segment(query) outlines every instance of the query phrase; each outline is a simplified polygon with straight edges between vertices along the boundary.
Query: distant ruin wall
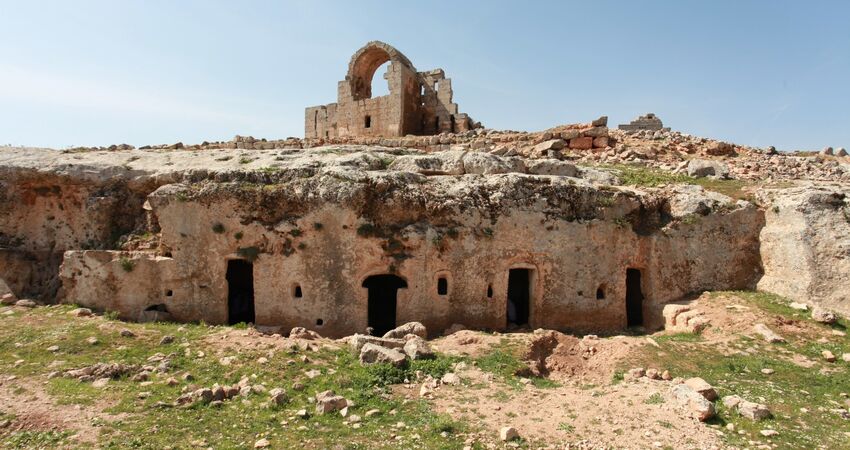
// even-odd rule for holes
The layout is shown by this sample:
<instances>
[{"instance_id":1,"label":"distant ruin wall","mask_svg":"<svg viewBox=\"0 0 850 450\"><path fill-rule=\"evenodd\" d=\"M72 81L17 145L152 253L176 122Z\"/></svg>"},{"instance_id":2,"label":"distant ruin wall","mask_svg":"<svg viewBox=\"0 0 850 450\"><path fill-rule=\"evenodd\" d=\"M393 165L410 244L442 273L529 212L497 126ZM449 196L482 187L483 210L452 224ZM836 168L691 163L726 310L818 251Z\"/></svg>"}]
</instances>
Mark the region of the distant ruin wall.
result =
<instances>
[{"instance_id":1,"label":"distant ruin wall","mask_svg":"<svg viewBox=\"0 0 850 450\"><path fill-rule=\"evenodd\" d=\"M314 139L362 136L395 137L409 135L428 135L468 131L474 125L468 116L458 111L458 105L454 103L451 82L440 69L419 73L402 53L385 43L375 41L369 43L355 53L351 60L346 78L338 83L337 102L326 105L308 107L305 111L305 137ZM371 83L377 69L387 61L391 62L385 76L389 86L389 95L372 98Z\"/></svg>"}]
</instances>

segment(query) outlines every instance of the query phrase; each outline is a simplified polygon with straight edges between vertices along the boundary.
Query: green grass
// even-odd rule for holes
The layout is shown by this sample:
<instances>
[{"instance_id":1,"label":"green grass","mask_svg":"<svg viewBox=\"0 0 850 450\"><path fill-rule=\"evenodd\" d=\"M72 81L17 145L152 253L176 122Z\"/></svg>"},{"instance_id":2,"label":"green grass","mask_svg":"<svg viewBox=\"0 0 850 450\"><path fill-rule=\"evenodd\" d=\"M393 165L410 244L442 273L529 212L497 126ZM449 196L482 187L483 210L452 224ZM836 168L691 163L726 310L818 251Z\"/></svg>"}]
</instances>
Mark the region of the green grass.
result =
<instances>
[{"instance_id":1,"label":"green grass","mask_svg":"<svg viewBox=\"0 0 850 450\"><path fill-rule=\"evenodd\" d=\"M426 400L405 401L391 393L390 384L414 379L417 371L437 377L442 376L460 359L441 356L433 360L413 361L407 368L399 369L386 365L362 366L347 349L289 350L278 348L271 355L268 348L232 348L217 352L227 341L205 339L211 334L228 329L197 324L141 324L117 322L107 318L85 319L68 316L72 305L37 309L0 319L0 372L7 376L30 377L61 405L106 406L105 413L121 415L119 420L102 420L97 423L101 448L188 448L201 439L214 448L251 448L256 440L267 437L275 448L334 448L344 442L344 448L460 448L469 427L433 411ZM142 365L155 353L172 355L169 373L152 377L153 384L145 386L126 377L111 381L104 389L93 388L91 384L63 378L45 379L50 371L83 367L101 361ZM174 402L185 386L207 387L238 382L243 377L249 377L252 384L264 384L267 389L278 387L285 389L289 402L279 407L269 407L267 392L229 400L219 407L198 405L187 408L156 408L156 402ZM302 408L315 412L309 397L329 388L355 403L351 413L364 417L360 428L354 428L339 414L294 418L294 412ZM5 432L0 429L0 448L40 448L85 446L67 440L68 433ZM238 356L230 365L222 365L219 360L222 355ZM118 331L127 327L137 335L132 338L121 337ZM158 345L165 334L176 337L172 344ZM177 386L168 386L163 382L168 376L181 380ZM365 411L379 409L380 415L365 419ZM320 376L310 379L304 373L313 369L320 371ZM186 371L195 378L188 383L179 377ZM93 346L85 341L91 335L101 342ZM48 367L56 360L66 361L61 367ZM46 349L57 344L61 349L54 354ZM269 360L264 365L256 361L262 356ZM395 428L396 422L405 422L405 428ZM389 435L402 436L400 441L389 439ZM149 392L149 397L139 398L138 393ZM13 362L20 359L26 361L16 367ZM296 381L304 386L298 391L294 385ZM0 404L0 413L8 409Z\"/></svg>"},{"instance_id":2,"label":"green grass","mask_svg":"<svg viewBox=\"0 0 850 450\"><path fill-rule=\"evenodd\" d=\"M753 196L744 189L748 186L745 181L737 180L724 180L704 177L696 178L681 174L675 174L669 171L638 166L622 165L609 166L619 172L619 177L624 186L657 187L662 185L681 184L699 185L708 190L726 195L736 200L741 199L751 201Z\"/></svg>"},{"instance_id":3,"label":"green grass","mask_svg":"<svg viewBox=\"0 0 850 450\"><path fill-rule=\"evenodd\" d=\"M746 434L725 433L724 438L728 444L737 447L749 447L747 440L756 440L775 444L780 448L813 448L828 442L831 448L850 448L850 444L843 432L847 430L847 421L829 410L847 406L841 393L850 393L850 364L840 361L831 364L823 360L820 353L827 348L837 355L850 351L850 338L831 335L831 327L812 322L808 313L789 308L787 300L775 295L757 292L718 292L711 295L737 296L741 305L754 309L760 309L771 315L809 323L829 337L827 343L818 342L818 338L805 333L797 334L785 333L788 344L770 344L742 336L732 341L728 350L722 352L719 346L693 339L685 334L654 337L661 348L646 346L642 354L628 361L627 367L665 367L675 376L684 377L700 376L717 388L720 397L735 394L748 400L766 404L772 410L774 418L760 422L753 422L725 409L719 400L716 404L718 412L717 424L734 423L737 430L744 430ZM808 368L794 362L794 354L805 356L813 362L813 366ZM758 432L766 427L779 431L779 435L769 439L762 437ZM775 373L768 375L760 373L763 368L773 369ZM846 326L839 323L836 327Z\"/></svg>"},{"instance_id":4,"label":"green grass","mask_svg":"<svg viewBox=\"0 0 850 450\"><path fill-rule=\"evenodd\" d=\"M521 378L518 373L525 371L527 366L521 359L520 350L518 345L507 338L503 338L500 343L492 346L489 352L475 360L478 367L483 371L492 373L498 376L511 387L518 389L522 388ZM560 386L560 384L552 380L546 378L531 376L529 379L534 386L540 388L554 388Z\"/></svg>"}]
</instances>

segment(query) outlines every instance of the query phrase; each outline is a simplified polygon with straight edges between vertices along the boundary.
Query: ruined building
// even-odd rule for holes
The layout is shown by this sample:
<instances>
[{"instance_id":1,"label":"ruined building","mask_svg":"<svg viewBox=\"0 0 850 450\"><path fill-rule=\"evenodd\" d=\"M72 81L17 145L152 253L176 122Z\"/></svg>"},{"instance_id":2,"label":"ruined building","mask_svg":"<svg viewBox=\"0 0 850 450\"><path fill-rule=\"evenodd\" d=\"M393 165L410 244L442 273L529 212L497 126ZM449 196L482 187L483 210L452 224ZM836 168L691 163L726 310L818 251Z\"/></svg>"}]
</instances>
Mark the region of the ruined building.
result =
<instances>
[{"instance_id":1,"label":"ruined building","mask_svg":"<svg viewBox=\"0 0 850 450\"><path fill-rule=\"evenodd\" d=\"M661 120L653 113L648 113L641 116L632 121L628 124L621 124L618 128L625 131L640 131L644 130L655 131L662 130L669 131L669 128L664 128Z\"/></svg>"},{"instance_id":2,"label":"ruined building","mask_svg":"<svg viewBox=\"0 0 850 450\"><path fill-rule=\"evenodd\" d=\"M457 104L452 101L453 93L450 79L446 78L442 69L419 72L404 54L386 43L374 41L367 44L352 56L345 79L338 83L338 99L336 103L305 108L305 138L326 138L370 136L395 137L409 135L433 135L445 132L452 133L467 131L475 125L465 113L459 113ZM372 98L372 81L377 69L386 62L390 63L385 76L389 86L389 95Z\"/></svg>"}]
</instances>

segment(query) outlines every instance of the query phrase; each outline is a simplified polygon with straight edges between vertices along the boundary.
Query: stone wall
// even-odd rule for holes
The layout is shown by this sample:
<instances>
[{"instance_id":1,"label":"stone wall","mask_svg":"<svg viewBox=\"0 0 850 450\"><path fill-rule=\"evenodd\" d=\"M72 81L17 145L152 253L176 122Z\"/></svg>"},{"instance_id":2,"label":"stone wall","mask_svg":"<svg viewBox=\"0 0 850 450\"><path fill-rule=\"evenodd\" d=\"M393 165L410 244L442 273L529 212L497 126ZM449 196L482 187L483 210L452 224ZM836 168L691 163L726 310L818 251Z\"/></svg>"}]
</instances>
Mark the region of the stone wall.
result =
<instances>
[{"instance_id":1,"label":"stone wall","mask_svg":"<svg viewBox=\"0 0 850 450\"><path fill-rule=\"evenodd\" d=\"M664 128L661 120L653 113L648 113L635 119L628 124L622 124L618 126L619 129L625 131L657 131L662 130L669 131L669 128Z\"/></svg>"},{"instance_id":2,"label":"stone wall","mask_svg":"<svg viewBox=\"0 0 850 450\"><path fill-rule=\"evenodd\" d=\"M428 135L468 131L473 125L468 116L459 112L457 104L452 101L453 95L451 80L446 78L442 69L423 72L418 72L406 57L393 47L381 42L373 41L356 52L352 57L345 80L338 82L338 99L336 103L305 108L305 137L309 139L329 139L341 137ZM387 73L383 75L389 86L389 95L372 98L371 84L376 71L384 62L390 62Z\"/></svg>"}]
</instances>

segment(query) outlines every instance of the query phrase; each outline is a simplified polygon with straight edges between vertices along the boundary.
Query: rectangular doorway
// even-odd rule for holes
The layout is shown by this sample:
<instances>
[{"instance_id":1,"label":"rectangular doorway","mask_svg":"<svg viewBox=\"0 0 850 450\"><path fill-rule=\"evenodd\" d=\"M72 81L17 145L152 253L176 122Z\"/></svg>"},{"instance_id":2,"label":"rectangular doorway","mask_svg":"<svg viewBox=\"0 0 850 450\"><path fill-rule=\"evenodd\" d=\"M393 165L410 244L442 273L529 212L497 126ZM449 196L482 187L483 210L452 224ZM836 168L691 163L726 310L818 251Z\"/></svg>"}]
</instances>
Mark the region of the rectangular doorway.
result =
<instances>
[{"instance_id":1,"label":"rectangular doorway","mask_svg":"<svg viewBox=\"0 0 850 450\"><path fill-rule=\"evenodd\" d=\"M371 333L376 336L382 336L387 332L396 327L396 316L398 289L408 288L405 280L398 276L391 274L382 274L368 277L363 283L362 286L368 289L367 312L368 327L371 329Z\"/></svg>"},{"instance_id":2,"label":"rectangular doorway","mask_svg":"<svg viewBox=\"0 0 850 450\"><path fill-rule=\"evenodd\" d=\"M642 303L644 298L641 287L641 272L639 269L629 268L626 272L626 303L627 325L629 327L643 326L643 307Z\"/></svg>"},{"instance_id":3,"label":"rectangular doorway","mask_svg":"<svg viewBox=\"0 0 850 450\"><path fill-rule=\"evenodd\" d=\"M228 323L231 325L241 323L255 323L254 298L253 265L250 261L236 259L227 261L227 269L226 278L228 286Z\"/></svg>"},{"instance_id":4,"label":"rectangular doorway","mask_svg":"<svg viewBox=\"0 0 850 450\"><path fill-rule=\"evenodd\" d=\"M507 327L527 325L529 321L530 307L530 289L531 269L510 269L508 279L507 306Z\"/></svg>"}]
</instances>

